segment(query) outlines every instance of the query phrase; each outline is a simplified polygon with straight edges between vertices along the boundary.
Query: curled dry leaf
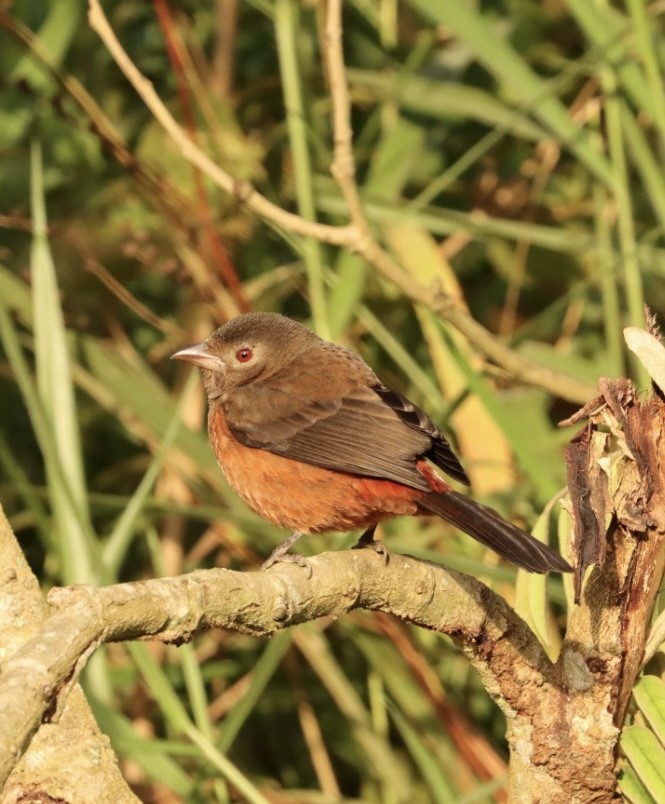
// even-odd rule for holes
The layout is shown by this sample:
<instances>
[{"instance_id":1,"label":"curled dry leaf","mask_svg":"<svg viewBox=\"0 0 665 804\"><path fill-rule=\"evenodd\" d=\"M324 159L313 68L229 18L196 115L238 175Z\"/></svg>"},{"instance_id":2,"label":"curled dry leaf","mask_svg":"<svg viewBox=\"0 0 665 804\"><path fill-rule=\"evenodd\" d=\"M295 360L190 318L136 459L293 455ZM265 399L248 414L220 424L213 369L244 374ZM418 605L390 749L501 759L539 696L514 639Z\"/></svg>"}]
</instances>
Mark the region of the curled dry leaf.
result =
<instances>
[{"instance_id":1,"label":"curled dry leaf","mask_svg":"<svg viewBox=\"0 0 665 804\"><path fill-rule=\"evenodd\" d=\"M638 358L649 374L651 378L661 391L665 393L665 348L659 338L647 331L636 327L625 327L624 332L624 338L628 347Z\"/></svg>"}]
</instances>

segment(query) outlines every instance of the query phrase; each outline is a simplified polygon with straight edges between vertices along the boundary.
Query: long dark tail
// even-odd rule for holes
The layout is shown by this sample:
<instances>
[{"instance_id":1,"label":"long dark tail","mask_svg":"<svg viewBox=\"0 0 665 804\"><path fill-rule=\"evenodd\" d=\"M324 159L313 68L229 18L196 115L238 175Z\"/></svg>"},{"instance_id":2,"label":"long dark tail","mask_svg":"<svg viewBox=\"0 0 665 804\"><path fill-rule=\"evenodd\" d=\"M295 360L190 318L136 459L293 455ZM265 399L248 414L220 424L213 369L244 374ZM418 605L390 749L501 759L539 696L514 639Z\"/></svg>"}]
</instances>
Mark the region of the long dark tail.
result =
<instances>
[{"instance_id":1,"label":"long dark tail","mask_svg":"<svg viewBox=\"0 0 665 804\"><path fill-rule=\"evenodd\" d=\"M552 570L560 572L572 572L572 567L556 552L516 526L507 521L492 509L451 490L444 492L432 492L425 495L419 501L420 507L443 518L493 550L504 558L520 567L532 572L543 573Z\"/></svg>"}]
</instances>

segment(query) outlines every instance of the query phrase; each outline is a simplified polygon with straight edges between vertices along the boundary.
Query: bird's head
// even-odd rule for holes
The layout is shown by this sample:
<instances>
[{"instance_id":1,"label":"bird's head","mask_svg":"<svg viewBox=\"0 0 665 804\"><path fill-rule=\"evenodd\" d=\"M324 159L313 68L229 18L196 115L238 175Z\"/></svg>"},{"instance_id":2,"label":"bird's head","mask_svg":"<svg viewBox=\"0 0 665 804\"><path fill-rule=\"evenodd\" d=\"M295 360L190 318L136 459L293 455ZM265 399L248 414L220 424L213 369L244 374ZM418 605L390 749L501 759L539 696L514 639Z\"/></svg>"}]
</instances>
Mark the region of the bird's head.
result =
<instances>
[{"instance_id":1,"label":"bird's head","mask_svg":"<svg viewBox=\"0 0 665 804\"><path fill-rule=\"evenodd\" d=\"M176 352L171 358L194 364L201 369L204 384L209 401L222 399L237 388L252 382L270 377L292 362L305 349L319 339L315 334L299 323L276 313L258 312L241 315L231 320L215 331L207 340Z\"/></svg>"}]
</instances>

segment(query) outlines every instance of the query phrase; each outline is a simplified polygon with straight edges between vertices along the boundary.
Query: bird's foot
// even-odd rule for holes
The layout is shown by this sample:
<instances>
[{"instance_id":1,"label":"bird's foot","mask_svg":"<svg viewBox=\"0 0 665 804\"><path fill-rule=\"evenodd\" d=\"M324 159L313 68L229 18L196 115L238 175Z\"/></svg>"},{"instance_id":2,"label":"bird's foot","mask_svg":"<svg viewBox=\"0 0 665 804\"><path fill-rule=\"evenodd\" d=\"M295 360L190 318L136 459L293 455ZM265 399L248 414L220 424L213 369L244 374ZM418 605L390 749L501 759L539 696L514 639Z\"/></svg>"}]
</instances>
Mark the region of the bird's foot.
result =
<instances>
[{"instance_id":1,"label":"bird's foot","mask_svg":"<svg viewBox=\"0 0 665 804\"><path fill-rule=\"evenodd\" d=\"M377 526L372 526L363 532L358 541L353 547L353 549L371 548L381 556L383 557L384 565L388 565L389 556L389 552L382 541L374 538L374 533Z\"/></svg>"},{"instance_id":2,"label":"bird's foot","mask_svg":"<svg viewBox=\"0 0 665 804\"><path fill-rule=\"evenodd\" d=\"M306 557L299 554L289 553L288 551L293 544L299 539L302 534L301 532L295 532L276 548L272 552L266 561L263 562L262 567L265 571L277 563L293 563L306 569L309 578L312 578L312 566L310 561Z\"/></svg>"}]
</instances>

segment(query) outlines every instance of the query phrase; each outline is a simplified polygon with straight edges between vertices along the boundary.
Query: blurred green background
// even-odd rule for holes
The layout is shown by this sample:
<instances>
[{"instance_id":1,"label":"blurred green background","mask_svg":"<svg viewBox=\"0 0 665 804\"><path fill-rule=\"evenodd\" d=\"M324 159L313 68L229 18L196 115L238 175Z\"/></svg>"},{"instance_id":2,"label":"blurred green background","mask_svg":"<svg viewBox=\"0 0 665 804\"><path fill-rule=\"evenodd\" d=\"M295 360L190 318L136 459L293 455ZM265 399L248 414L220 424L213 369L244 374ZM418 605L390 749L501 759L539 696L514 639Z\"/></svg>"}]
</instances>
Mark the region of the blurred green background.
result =
<instances>
[{"instance_id":1,"label":"blurred green background","mask_svg":"<svg viewBox=\"0 0 665 804\"><path fill-rule=\"evenodd\" d=\"M562 448L573 432L556 426L585 400L523 385L423 305L416 306L357 256L265 224L187 163L127 82L92 29L81 0L18 0L0 9L0 500L43 587L80 582L110 583L213 567L254 570L284 535L252 515L224 484L205 436L205 403L197 375L168 357L244 309L274 310L293 316L360 352L386 383L407 394L453 436L478 498L543 535L567 535L569 523L558 507L545 508L566 483ZM373 233L415 282L447 291L501 343L593 391L597 378L633 373L622 344L621 327L641 324L644 300L657 314L663 307L665 193L662 4L547 0L439 0L350 0L344 4L344 49L351 100L357 179ZM452 642L381 616L358 611L341 622L317 622L263 641L228 633L209 633L182 647L113 645L95 655L84 680L96 714L121 758L126 777L144 801L226 801L240 790L243 800L469 802L501 800L507 770L503 717ZM321 50L325 4L290 0L186 0L181 3L112 1L103 6L122 45L192 139L235 179L247 180L278 206L333 225L347 223L345 204L331 175L331 104ZM438 521L397 520L382 528L387 546L475 574L518 606L555 653L567 595L559 578L526 580L476 543ZM349 547L353 534L303 539L302 552Z\"/></svg>"}]
</instances>

